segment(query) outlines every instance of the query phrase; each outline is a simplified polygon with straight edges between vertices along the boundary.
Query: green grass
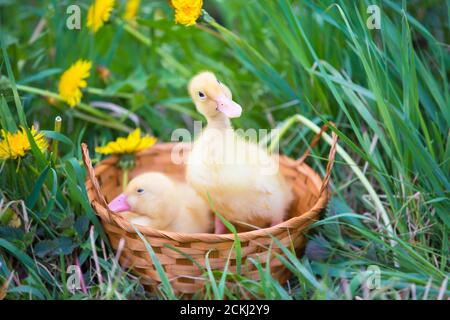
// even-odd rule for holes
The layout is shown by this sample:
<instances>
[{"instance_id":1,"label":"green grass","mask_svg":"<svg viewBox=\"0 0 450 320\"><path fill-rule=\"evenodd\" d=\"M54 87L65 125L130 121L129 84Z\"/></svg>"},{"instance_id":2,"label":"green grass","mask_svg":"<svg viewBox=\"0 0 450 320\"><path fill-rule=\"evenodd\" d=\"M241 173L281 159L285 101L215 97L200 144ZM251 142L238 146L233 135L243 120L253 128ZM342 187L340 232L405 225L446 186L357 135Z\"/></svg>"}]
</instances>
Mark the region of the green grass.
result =
<instances>
[{"instance_id":1,"label":"green grass","mask_svg":"<svg viewBox=\"0 0 450 320\"><path fill-rule=\"evenodd\" d=\"M93 36L84 26L79 32L65 28L66 10L71 1L46 1L38 2L1 1L0 124L2 129L13 131L19 126L37 125L51 139L58 141L58 154L42 153L34 144L29 155L21 161L0 161L0 285L13 275L6 292L6 299L121 299L174 298L169 282L165 281L158 296L147 294L128 270L122 270L88 201L84 186L85 173L81 161L80 142L87 142L91 149L136 127L131 114L136 115L142 128L163 141L170 141L172 131L177 128L193 129L192 121L200 119L187 95L186 83L195 72L206 69L214 71L231 89L235 98L244 108L243 116L233 122L236 128L283 128L279 150L295 159L302 154L318 126L333 121L340 144L332 177L332 198L323 218L311 227L306 255L298 260L288 248L283 248L286 258L280 257L293 274L288 285L282 286L273 279L264 261L252 260L263 280L256 282L228 270L214 271L205 265L206 293L198 299L230 298L307 299L444 299L449 297L450 160L449 31L449 4L443 1L320 1L302 0L204 1L207 12L196 27L174 25L172 10L165 1L154 1L141 5L137 29L132 29L121 22L122 0L115 10L112 21ZM61 72L80 57L110 69L111 77L103 81L94 68L83 97L83 103L72 110L59 100L57 85ZM85 284L84 289L72 294L65 285L68 278L67 266L81 265ZM307 162L324 175L329 144L324 141L313 152ZM367 6L374 3L380 5L382 18L380 31L366 28ZM371 265L380 268L380 287L373 290L367 287L367 270ZM93 106L94 101L110 102L125 108L120 116ZM39 21L46 21L43 30L30 42ZM83 27L89 1L81 1ZM54 130L56 116L63 118L61 131ZM21 219L20 227L14 226L13 220ZM235 283L233 287L225 286L226 280ZM93 155L94 164L101 159Z\"/></svg>"}]
</instances>

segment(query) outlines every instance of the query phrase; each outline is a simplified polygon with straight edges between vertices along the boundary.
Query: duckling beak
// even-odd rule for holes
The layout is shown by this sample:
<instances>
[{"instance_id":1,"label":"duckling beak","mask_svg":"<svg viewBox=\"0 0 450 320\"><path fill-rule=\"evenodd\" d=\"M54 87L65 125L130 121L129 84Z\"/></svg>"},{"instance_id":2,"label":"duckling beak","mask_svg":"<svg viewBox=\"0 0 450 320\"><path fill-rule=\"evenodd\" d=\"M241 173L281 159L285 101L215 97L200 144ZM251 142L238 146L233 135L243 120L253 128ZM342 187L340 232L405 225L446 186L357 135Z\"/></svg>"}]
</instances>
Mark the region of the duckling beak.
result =
<instances>
[{"instance_id":1,"label":"duckling beak","mask_svg":"<svg viewBox=\"0 0 450 320\"><path fill-rule=\"evenodd\" d=\"M238 104L223 94L216 98L217 108L217 110L221 112L227 116L229 118L236 118L241 116L242 111L242 107Z\"/></svg>"},{"instance_id":2,"label":"duckling beak","mask_svg":"<svg viewBox=\"0 0 450 320\"><path fill-rule=\"evenodd\" d=\"M114 198L108 205L108 208L113 212L115 213L125 211L127 211L131 209L127 201L127 196L123 193Z\"/></svg>"}]
</instances>

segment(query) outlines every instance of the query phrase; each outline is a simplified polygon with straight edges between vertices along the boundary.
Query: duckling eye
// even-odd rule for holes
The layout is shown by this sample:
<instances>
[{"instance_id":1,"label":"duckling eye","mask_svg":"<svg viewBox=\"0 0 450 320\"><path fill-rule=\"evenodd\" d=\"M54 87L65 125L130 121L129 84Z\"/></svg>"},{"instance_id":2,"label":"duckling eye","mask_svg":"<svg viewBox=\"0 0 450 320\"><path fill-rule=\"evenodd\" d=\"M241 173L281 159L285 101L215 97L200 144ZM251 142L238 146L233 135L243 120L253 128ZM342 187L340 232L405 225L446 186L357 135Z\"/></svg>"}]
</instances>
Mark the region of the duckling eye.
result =
<instances>
[{"instance_id":1,"label":"duckling eye","mask_svg":"<svg viewBox=\"0 0 450 320\"><path fill-rule=\"evenodd\" d=\"M203 92L199 91L198 94L199 98L202 100L203 100L207 97L206 96Z\"/></svg>"},{"instance_id":2,"label":"duckling eye","mask_svg":"<svg viewBox=\"0 0 450 320\"><path fill-rule=\"evenodd\" d=\"M146 191L142 188L138 188L140 189L137 189L137 193L140 194L142 194Z\"/></svg>"}]
</instances>

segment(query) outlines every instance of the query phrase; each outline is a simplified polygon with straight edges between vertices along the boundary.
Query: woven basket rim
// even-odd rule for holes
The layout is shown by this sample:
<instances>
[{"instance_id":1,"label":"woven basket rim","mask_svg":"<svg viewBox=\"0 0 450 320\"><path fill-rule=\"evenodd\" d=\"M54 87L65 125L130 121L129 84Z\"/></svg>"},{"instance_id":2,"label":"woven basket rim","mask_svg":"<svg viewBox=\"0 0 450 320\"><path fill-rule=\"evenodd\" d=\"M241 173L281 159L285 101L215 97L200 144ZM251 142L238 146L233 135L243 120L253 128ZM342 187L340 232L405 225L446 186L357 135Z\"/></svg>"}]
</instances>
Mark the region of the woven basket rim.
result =
<instances>
[{"instance_id":1,"label":"woven basket rim","mask_svg":"<svg viewBox=\"0 0 450 320\"><path fill-rule=\"evenodd\" d=\"M221 234L207 233L180 233L155 229L147 226L133 225L125 218L119 215L113 213L109 216L107 212L109 210L94 199L93 204L96 209L95 211L104 222L124 229L129 232L136 233L134 227L145 236L154 236L185 242L198 241L215 243L225 241L234 240L234 233ZM311 209L298 216L293 217L275 226L242 232L236 233L241 241L245 241L262 236L274 235L286 229L293 229L302 224L310 224L314 222L319 212L326 207L328 197L328 193L324 192Z\"/></svg>"},{"instance_id":2,"label":"woven basket rim","mask_svg":"<svg viewBox=\"0 0 450 320\"><path fill-rule=\"evenodd\" d=\"M93 186L97 193L98 199L89 199L94 210L104 223L121 228L128 232L136 234L135 228L142 234L146 236L155 237L174 240L180 242L198 242L215 243L234 240L236 236L232 233L223 234L207 233L180 233L155 229L151 227L131 224L128 220L120 215L114 214L108 209L106 200L99 190L98 182L96 180L96 172L101 166L110 165L114 165L120 158L116 155L112 155L101 161L93 168L92 164L89 157L89 152L86 144L82 144L83 158L85 164L88 171L88 176L86 179L86 188ZM315 221L320 211L325 208L328 202L329 193L327 189L336 150L337 137L333 134L333 143L330 152L326 175L323 179L309 166L302 161L307 157L307 153L300 158L301 160L295 160L284 155L280 155L280 159L287 161L299 163L296 166L297 170L306 170L311 175L322 183L322 187L318 186L320 193L319 197L314 204L312 208L298 216L295 216L277 225L268 228L264 228L236 233L241 242L257 238L263 236L275 235L287 229L294 229L301 225L310 225ZM136 154L137 157L157 152L170 150L176 145L182 144L186 147L193 144L178 142L173 143L159 143L151 147ZM322 129L320 133L318 134L319 138L326 129ZM312 146L317 143L316 137L311 145Z\"/></svg>"}]
</instances>

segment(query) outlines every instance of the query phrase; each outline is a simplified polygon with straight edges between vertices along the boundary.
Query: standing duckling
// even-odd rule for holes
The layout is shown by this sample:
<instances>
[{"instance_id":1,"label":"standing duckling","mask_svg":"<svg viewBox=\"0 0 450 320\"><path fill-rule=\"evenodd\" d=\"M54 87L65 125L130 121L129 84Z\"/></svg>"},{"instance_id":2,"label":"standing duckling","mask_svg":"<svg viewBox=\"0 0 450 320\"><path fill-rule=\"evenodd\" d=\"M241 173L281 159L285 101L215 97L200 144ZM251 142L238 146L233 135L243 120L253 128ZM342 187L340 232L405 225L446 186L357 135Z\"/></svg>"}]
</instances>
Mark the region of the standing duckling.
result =
<instances>
[{"instance_id":1,"label":"standing duckling","mask_svg":"<svg viewBox=\"0 0 450 320\"><path fill-rule=\"evenodd\" d=\"M207 233L212 231L213 224L211 214L207 204L192 188L185 184L175 182L165 175L157 172L149 172L138 176L131 180L127 186L125 191L110 202L109 209L115 213L121 212L124 217L136 224L152 227L159 230L188 233Z\"/></svg>"},{"instance_id":2,"label":"standing duckling","mask_svg":"<svg viewBox=\"0 0 450 320\"><path fill-rule=\"evenodd\" d=\"M229 119L239 117L242 111L241 106L234 102L229 88L217 80L214 74L210 72L202 72L191 79L188 90L199 112L206 117L208 124L194 144L187 163L186 181L205 199L210 198L215 209L233 224L250 225L262 228L275 225L282 222L286 218L287 212L293 199L292 189L278 170L278 162L263 148L238 136L231 126ZM224 233L226 228L217 216L215 222L215 233Z\"/></svg>"}]
</instances>

